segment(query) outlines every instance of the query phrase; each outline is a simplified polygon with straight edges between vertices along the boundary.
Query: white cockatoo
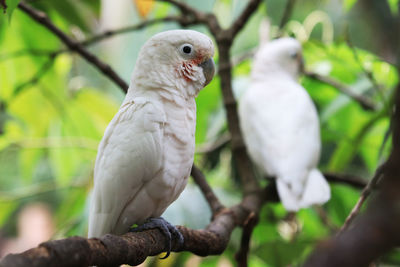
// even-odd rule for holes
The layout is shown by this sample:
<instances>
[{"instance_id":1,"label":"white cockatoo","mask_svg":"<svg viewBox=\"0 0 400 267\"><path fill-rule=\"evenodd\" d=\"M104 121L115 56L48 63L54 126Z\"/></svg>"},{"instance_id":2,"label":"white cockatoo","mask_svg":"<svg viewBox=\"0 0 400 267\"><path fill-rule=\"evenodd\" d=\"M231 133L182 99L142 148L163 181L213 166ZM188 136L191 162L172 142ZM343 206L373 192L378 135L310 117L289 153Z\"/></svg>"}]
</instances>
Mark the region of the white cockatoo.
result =
<instances>
[{"instance_id":1,"label":"white cockatoo","mask_svg":"<svg viewBox=\"0 0 400 267\"><path fill-rule=\"evenodd\" d=\"M168 237L175 228L159 217L164 211L180 194L186 185L193 162L195 142L196 107L195 98L201 89L210 82L214 74L214 63L212 59L214 48L211 39L201 33L190 30L173 30L156 34L144 44L140 51L127 94L119 110L108 126L99 146L94 171L94 188L90 208L88 237L99 237L107 233L120 234L127 233L134 224L142 225L139 230L159 227Z\"/></svg>"},{"instance_id":2,"label":"white cockatoo","mask_svg":"<svg viewBox=\"0 0 400 267\"><path fill-rule=\"evenodd\" d=\"M321 145L318 114L310 97L306 91L297 81L303 65L301 44L293 38L281 38L262 44L254 58L251 74L251 83L248 89L244 92L239 105L239 112L241 128L246 146L249 154L254 163L267 175L275 177L279 196L286 210L295 211L316 204L322 204L330 199L330 188L327 182L317 167L319 161Z\"/></svg>"}]
</instances>

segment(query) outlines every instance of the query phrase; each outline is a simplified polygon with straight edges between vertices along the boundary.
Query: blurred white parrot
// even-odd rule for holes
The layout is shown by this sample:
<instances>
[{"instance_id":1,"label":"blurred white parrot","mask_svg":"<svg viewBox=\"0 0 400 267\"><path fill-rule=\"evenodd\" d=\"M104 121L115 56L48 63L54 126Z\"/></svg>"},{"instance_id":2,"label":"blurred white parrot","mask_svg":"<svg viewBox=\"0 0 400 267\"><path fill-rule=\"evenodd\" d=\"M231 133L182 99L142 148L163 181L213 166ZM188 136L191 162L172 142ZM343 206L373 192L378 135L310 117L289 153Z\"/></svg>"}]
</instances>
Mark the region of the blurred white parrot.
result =
<instances>
[{"instance_id":1,"label":"blurred white parrot","mask_svg":"<svg viewBox=\"0 0 400 267\"><path fill-rule=\"evenodd\" d=\"M214 74L214 63L212 59L214 49L212 41L204 34L190 30L173 30L156 34L143 45L139 54L127 94L118 112L108 126L99 147L94 172L94 188L90 208L88 237L99 237L107 233L120 234L128 232L133 224L145 224L135 229L140 230L157 227L161 229L166 235L177 234L182 237L174 227L158 216L180 195L187 183L193 161L195 145L196 104L195 98L201 89L210 82Z\"/></svg>"},{"instance_id":2,"label":"blurred white parrot","mask_svg":"<svg viewBox=\"0 0 400 267\"><path fill-rule=\"evenodd\" d=\"M293 38L281 38L262 44L254 58L251 75L251 84L240 99L239 110L241 128L249 155L255 164L266 174L276 178L278 194L286 210L295 211L316 204L322 204L330 199L330 188L327 182L317 167L320 155L321 146L318 113L311 99L306 91L297 81L303 65L302 61L301 44Z\"/></svg>"}]
</instances>

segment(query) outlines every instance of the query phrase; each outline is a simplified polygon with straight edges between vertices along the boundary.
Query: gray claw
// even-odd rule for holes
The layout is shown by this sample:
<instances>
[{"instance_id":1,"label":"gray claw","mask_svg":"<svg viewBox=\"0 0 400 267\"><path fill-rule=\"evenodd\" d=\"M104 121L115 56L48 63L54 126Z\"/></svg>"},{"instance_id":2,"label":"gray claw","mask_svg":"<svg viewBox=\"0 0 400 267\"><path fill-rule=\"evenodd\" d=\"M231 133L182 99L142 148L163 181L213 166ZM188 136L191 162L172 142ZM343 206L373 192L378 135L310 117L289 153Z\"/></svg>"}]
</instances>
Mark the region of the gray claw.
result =
<instances>
[{"instance_id":1,"label":"gray claw","mask_svg":"<svg viewBox=\"0 0 400 267\"><path fill-rule=\"evenodd\" d=\"M164 259L166 258L170 255L171 247L172 236L178 240L179 245L182 245L184 241L183 235L181 233L176 227L168 222L164 219L164 218L161 217L157 218L150 218L146 220L144 224L143 224L131 229L130 232L139 232L145 230L157 228L158 229L162 232L167 239L166 245L167 249L167 253L166 256L165 256L160 259Z\"/></svg>"}]
</instances>

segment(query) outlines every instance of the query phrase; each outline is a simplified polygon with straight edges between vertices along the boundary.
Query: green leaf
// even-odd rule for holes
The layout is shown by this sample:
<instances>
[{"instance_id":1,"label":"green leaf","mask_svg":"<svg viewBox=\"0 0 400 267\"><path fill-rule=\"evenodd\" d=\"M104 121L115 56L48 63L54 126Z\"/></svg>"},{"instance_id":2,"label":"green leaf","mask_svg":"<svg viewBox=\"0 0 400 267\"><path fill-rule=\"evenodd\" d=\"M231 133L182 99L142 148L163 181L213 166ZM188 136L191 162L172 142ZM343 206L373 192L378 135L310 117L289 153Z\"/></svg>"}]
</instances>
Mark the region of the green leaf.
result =
<instances>
[{"instance_id":1,"label":"green leaf","mask_svg":"<svg viewBox=\"0 0 400 267\"><path fill-rule=\"evenodd\" d=\"M343 2L343 6L346 12L350 10L354 5L357 1L358 0L344 0Z\"/></svg>"},{"instance_id":2,"label":"green leaf","mask_svg":"<svg viewBox=\"0 0 400 267\"><path fill-rule=\"evenodd\" d=\"M197 106L196 134L196 143L201 143L207 140L207 130L211 127L210 125L212 121L210 120L213 118L212 114L214 114L217 109L219 103L221 98L221 92L219 88L219 77L217 77L203 90L202 90L196 100Z\"/></svg>"},{"instance_id":3,"label":"green leaf","mask_svg":"<svg viewBox=\"0 0 400 267\"><path fill-rule=\"evenodd\" d=\"M6 221L6 220L17 206L17 203L15 202L0 202L0 226L2 226Z\"/></svg>"},{"instance_id":4,"label":"green leaf","mask_svg":"<svg viewBox=\"0 0 400 267\"><path fill-rule=\"evenodd\" d=\"M345 185L335 184L331 184L331 199L326 203L324 207L325 207L332 222L336 225L342 225L353 207L356 203L360 195L360 191L353 188Z\"/></svg>"},{"instance_id":5,"label":"green leaf","mask_svg":"<svg viewBox=\"0 0 400 267\"><path fill-rule=\"evenodd\" d=\"M329 234L329 230L323 223L316 212L312 209L308 208L309 209L304 209L300 210L297 217L299 221L301 226L302 226L300 234L300 238L307 239L320 239L328 236Z\"/></svg>"},{"instance_id":6,"label":"green leaf","mask_svg":"<svg viewBox=\"0 0 400 267\"><path fill-rule=\"evenodd\" d=\"M88 194L86 188L81 187L79 188L71 188L70 190L66 190L59 194L59 196L62 200L59 205L55 214L56 221L59 226L57 236L63 236L68 233L68 235L86 235L87 228L87 222L85 219L85 214L84 210L87 199Z\"/></svg>"},{"instance_id":7,"label":"green leaf","mask_svg":"<svg viewBox=\"0 0 400 267\"><path fill-rule=\"evenodd\" d=\"M393 266L399 266L400 264L400 251L399 249L395 249L382 257L382 263L385 263L385 267L386 265L387 264Z\"/></svg>"},{"instance_id":8,"label":"green leaf","mask_svg":"<svg viewBox=\"0 0 400 267\"><path fill-rule=\"evenodd\" d=\"M66 1L68 0L60 1L54 1L50 0L45 2L51 10L55 10L58 16L59 15L69 23L77 25L80 29L85 31L89 31L90 29L89 25L90 23L89 19L93 18L90 10L84 5L78 1Z\"/></svg>"},{"instance_id":9,"label":"green leaf","mask_svg":"<svg viewBox=\"0 0 400 267\"><path fill-rule=\"evenodd\" d=\"M377 122L366 135L363 141L360 152L365 164L368 169L370 173L373 173L377 166L380 162L382 155L380 155L381 151L381 147L383 143L385 135L389 128L389 118L385 118ZM387 156L388 152L387 148L383 156ZM385 147L388 148L388 146Z\"/></svg>"},{"instance_id":10,"label":"green leaf","mask_svg":"<svg viewBox=\"0 0 400 267\"><path fill-rule=\"evenodd\" d=\"M254 249L254 254L256 255L264 261L271 266L287 266L294 262L295 260L300 258L306 251L308 247L315 242L312 240L298 240L294 242L289 242L281 240L278 240L270 242L265 243L258 248Z\"/></svg>"},{"instance_id":11,"label":"green leaf","mask_svg":"<svg viewBox=\"0 0 400 267\"><path fill-rule=\"evenodd\" d=\"M10 23L12 15L12 14L14 10L18 5L20 1L21 0L7 0L6 2L6 6L5 8L3 4L3 8L4 7L6 12L8 15L8 20Z\"/></svg>"},{"instance_id":12,"label":"green leaf","mask_svg":"<svg viewBox=\"0 0 400 267\"><path fill-rule=\"evenodd\" d=\"M388 0L388 3L391 10L392 14L397 15L399 12L398 8L399 0Z\"/></svg>"},{"instance_id":13,"label":"green leaf","mask_svg":"<svg viewBox=\"0 0 400 267\"><path fill-rule=\"evenodd\" d=\"M0 0L0 8L3 9L4 14L6 9L7 8L7 4L6 4L5 0Z\"/></svg>"}]
</instances>

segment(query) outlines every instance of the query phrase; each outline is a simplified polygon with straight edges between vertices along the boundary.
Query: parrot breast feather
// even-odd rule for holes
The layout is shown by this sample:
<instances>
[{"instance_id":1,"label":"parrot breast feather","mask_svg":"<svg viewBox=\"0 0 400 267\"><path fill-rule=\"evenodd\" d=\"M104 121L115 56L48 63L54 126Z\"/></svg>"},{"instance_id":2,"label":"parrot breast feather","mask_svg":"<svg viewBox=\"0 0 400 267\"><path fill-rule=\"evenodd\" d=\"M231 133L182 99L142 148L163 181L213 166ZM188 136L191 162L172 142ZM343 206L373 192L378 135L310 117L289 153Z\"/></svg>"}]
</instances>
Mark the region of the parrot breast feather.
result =
<instances>
[{"instance_id":1,"label":"parrot breast feather","mask_svg":"<svg viewBox=\"0 0 400 267\"><path fill-rule=\"evenodd\" d=\"M94 188L91 203L89 222L89 237L98 237L104 234L113 232L115 225L126 207L134 201L137 194L147 182L155 177L161 168L163 160L162 146L163 126L165 122L165 114L154 104L148 101L145 101L141 103L135 100L135 103L131 102L124 105L115 116L107 128L104 136L99 146L94 173ZM146 203L134 203L138 214L146 212L139 209L146 209ZM136 224L135 213L133 213L131 218L124 219Z\"/></svg>"},{"instance_id":2,"label":"parrot breast feather","mask_svg":"<svg viewBox=\"0 0 400 267\"><path fill-rule=\"evenodd\" d=\"M269 84L254 84L244 96L240 104L241 125L245 140L250 154L253 160L269 175L274 176L286 174L300 174L304 170L309 169L317 164L320 150L319 135L319 123L315 108L311 100L303 88L294 83L287 82L281 85L275 84L272 86ZM288 90L289 87L293 87L297 90ZM288 86L285 90L279 86Z\"/></svg>"}]
</instances>

